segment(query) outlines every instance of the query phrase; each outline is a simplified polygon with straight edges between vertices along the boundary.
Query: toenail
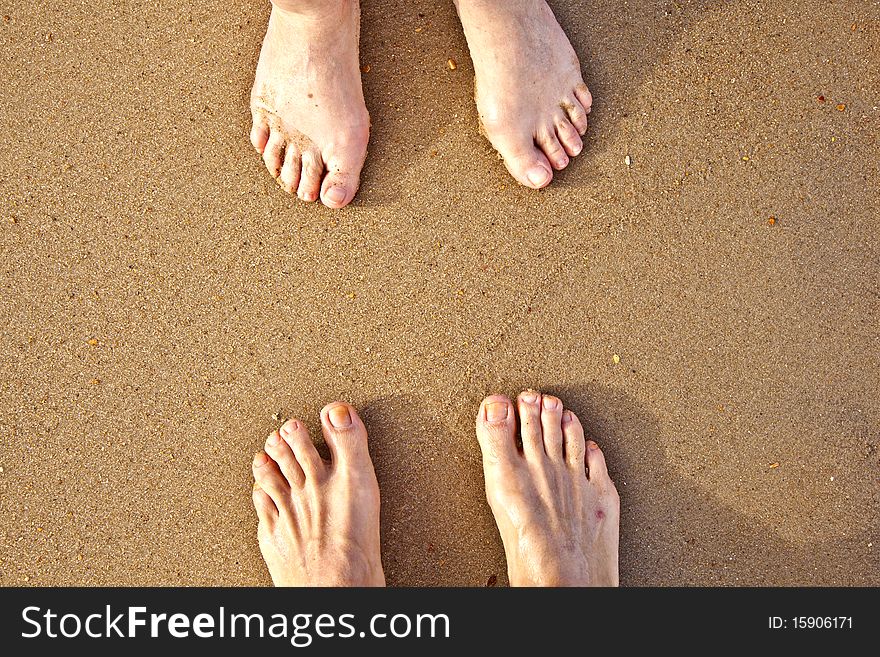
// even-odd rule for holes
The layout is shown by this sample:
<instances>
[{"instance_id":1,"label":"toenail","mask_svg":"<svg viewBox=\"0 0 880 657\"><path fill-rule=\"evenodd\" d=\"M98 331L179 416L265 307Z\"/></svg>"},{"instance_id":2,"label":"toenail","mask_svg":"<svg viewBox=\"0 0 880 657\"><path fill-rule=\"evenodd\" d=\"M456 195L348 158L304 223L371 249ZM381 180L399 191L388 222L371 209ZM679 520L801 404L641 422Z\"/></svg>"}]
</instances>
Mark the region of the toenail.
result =
<instances>
[{"instance_id":1,"label":"toenail","mask_svg":"<svg viewBox=\"0 0 880 657\"><path fill-rule=\"evenodd\" d=\"M563 424L567 424L571 423L573 418L571 412L566 410L563 414L562 420Z\"/></svg>"},{"instance_id":2,"label":"toenail","mask_svg":"<svg viewBox=\"0 0 880 657\"><path fill-rule=\"evenodd\" d=\"M579 155L582 150L582 145L577 145L572 149L574 154L575 155Z\"/></svg>"},{"instance_id":3,"label":"toenail","mask_svg":"<svg viewBox=\"0 0 880 657\"><path fill-rule=\"evenodd\" d=\"M536 186L541 186L549 182L551 175L547 170L542 167L534 167L529 169L526 175L529 181Z\"/></svg>"},{"instance_id":4,"label":"toenail","mask_svg":"<svg viewBox=\"0 0 880 657\"><path fill-rule=\"evenodd\" d=\"M295 420L291 420L282 425L281 429L281 433L286 436L289 436L292 432L296 430L298 426L298 424Z\"/></svg>"},{"instance_id":5,"label":"toenail","mask_svg":"<svg viewBox=\"0 0 880 657\"><path fill-rule=\"evenodd\" d=\"M527 391L521 394L521 398L524 402L530 404L534 404L538 399L538 394L532 391Z\"/></svg>"},{"instance_id":6,"label":"toenail","mask_svg":"<svg viewBox=\"0 0 880 657\"><path fill-rule=\"evenodd\" d=\"M498 422L507 419L509 411L509 405L505 402L499 402L491 402L486 405L486 419L490 422Z\"/></svg>"},{"instance_id":7,"label":"toenail","mask_svg":"<svg viewBox=\"0 0 880 657\"><path fill-rule=\"evenodd\" d=\"M588 448L591 450L598 450L599 448L598 444L593 441L588 441Z\"/></svg>"},{"instance_id":8,"label":"toenail","mask_svg":"<svg viewBox=\"0 0 880 657\"><path fill-rule=\"evenodd\" d=\"M326 199L334 203L340 203L344 202L346 194L344 190L340 187L330 187L325 193Z\"/></svg>"},{"instance_id":9,"label":"toenail","mask_svg":"<svg viewBox=\"0 0 880 657\"><path fill-rule=\"evenodd\" d=\"M340 404L332 407L328 412L328 418L332 426L336 428L344 428L351 425L351 417L349 411L345 406Z\"/></svg>"},{"instance_id":10,"label":"toenail","mask_svg":"<svg viewBox=\"0 0 880 657\"><path fill-rule=\"evenodd\" d=\"M549 410L553 410L557 408L558 404L558 399L553 397L545 396L543 399L543 405L545 409Z\"/></svg>"},{"instance_id":11,"label":"toenail","mask_svg":"<svg viewBox=\"0 0 880 657\"><path fill-rule=\"evenodd\" d=\"M274 432L268 436L267 443L270 445L275 446L280 443L280 436Z\"/></svg>"},{"instance_id":12,"label":"toenail","mask_svg":"<svg viewBox=\"0 0 880 657\"><path fill-rule=\"evenodd\" d=\"M264 465L268 462L268 458L264 452L258 452L255 456L252 464L256 467L260 467Z\"/></svg>"}]
</instances>

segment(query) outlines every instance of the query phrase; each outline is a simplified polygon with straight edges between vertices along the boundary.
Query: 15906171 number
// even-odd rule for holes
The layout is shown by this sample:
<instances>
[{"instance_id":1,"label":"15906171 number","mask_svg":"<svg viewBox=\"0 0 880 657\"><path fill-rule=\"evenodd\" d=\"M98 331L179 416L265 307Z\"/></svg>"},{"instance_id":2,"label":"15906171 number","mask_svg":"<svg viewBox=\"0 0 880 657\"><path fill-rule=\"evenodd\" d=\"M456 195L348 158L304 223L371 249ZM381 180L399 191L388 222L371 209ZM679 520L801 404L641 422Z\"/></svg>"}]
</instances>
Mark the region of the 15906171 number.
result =
<instances>
[{"instance_id":1,"label":"15906171 number","mask_svg":"<svg viewBox=\"0 0 880 657\"><path fill-rule=\"evenodd\" d=\"M853 625L852 621L852 617L842 616L799 616L787 618L783 618L778 616L770 616L768 622L769 629L852 629Z\"/></svg>"}]
</instances>

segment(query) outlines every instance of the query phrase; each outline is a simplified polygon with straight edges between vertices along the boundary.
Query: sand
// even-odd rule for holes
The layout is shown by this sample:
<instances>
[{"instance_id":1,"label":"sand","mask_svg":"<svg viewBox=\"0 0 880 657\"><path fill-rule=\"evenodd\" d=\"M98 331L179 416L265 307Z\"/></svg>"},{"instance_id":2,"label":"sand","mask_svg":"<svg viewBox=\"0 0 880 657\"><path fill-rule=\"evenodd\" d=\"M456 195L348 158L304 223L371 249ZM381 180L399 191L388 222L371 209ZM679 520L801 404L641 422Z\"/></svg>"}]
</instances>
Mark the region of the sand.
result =
<instances>
[{"instance_id":1,"label":"sand","mask_svg":"<svg viewBox=\"0 0 880 657\"><path fill-rule=\"evenodd\" d=\"M361 191L354 206L340 212L299 202L279 191L248 144L248 94L269 4L254 1L34 3L11 1L0 24L3 152L0 156L0 516L2 585L268 585L256 543L249 462L278 416L300 416L317 432L317 411L335 397L362 408L381 485L384 564L391 585L485 585L492 575L507 583L502 548L486 503L472 416L482 395L533 387L559 395L606 450L622 499L621 576L626 585L879 585L880 315L880 148L880 6L865 2L553 2L580 56L595 102L585 153L544 192L517 187L477 130L470 59L450 2L364 0L362 48L365 92L374 127Z\"/></svg>"}]
</instances>

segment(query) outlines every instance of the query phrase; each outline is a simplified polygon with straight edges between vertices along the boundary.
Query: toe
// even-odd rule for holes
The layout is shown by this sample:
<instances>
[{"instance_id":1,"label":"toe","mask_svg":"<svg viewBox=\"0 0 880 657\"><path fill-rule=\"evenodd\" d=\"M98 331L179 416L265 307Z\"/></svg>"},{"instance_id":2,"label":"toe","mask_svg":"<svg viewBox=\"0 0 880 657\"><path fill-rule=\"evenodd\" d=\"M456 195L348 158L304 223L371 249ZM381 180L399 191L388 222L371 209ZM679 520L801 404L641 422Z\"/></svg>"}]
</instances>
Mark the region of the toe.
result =
<instances>
[{"instance_id":1,"label":"toe","mask_svg":"<svg viewBox=\"0 0 880 657\"><path fill-rule=\"evenodd\" d=\"M263 491L270 496L276 507L283 503L285 499L289 498L290 490L288 482L280 470L276 462L272 459L264 452L260 452L255 455L252 465L253 474L256 482Z\"/></svg>"},{"instance_id":2,"label":"toe","mask_svg":"<svg viewBox=\"0 0 880 657\"><path fill-rule=\"evenodd\" d=\"M255 483L253 488L252 499L259 521L263 523L270 524L278 517L278 510L271 498L262 488L259 484Z\"/></svg>"},{"instance_id":3,"label":"toe","mask_svg":"<svg viewBox=\"0 0 880 657\"><path fill-rule=\"evenodd\" d=\"M555 461L562 461L564 456L562 424L563 405L557 397L543 394L541 416L541 423L545 453Z\"/></svg>"},{"instance_id":4,"label":"toe","mask_svg":"<svg viewBox=\"0 0 880 657\"><path fill-rule=\"evenodd\" d=\"M561 105L566 113L568 118L580 136L586 133L588 126L587 112L577 98L572 97Z\"/></svg>"},{"instance_id":5,"label":"toe","mask_svg":"<svg viewBox=\"0 0 880 657\"><path fill-rule=\"evenodd\" d=\"M277 464L282 473L288 481L290 486L301 486L304 481L305 476L289 444L282 439L279 431L273 431L268 437L265 444L265 451Z\"/></svg>"},{"instance_id":6,"label":"toe","mask_svg":"<svg viewBox=\"0 0 880 657\"><path fill-rule=\"evenodd\" d=\"M553 175L551 165L542 151L537 148L532 137L524 137L511 138L501 133L485 127L487 137L501 156L507 169L518 182L528 187L535 189L543 188L551 182Z\"/></svg>"},{"instance_id":7,"label":"toe","mask_svg":"<svg viewBox=\"0 0 880 657\"><path fill-rule=\"evenodd\" d=\"M301 469L306 480L319 478L324 469L324 464L313 443L304 425L296 420L288 420L281 428L280 432L282 437L294 454L298 465Z\"/></svg>"},{"instance_id":8,"label":"toe","mask_svg":"<svg viewBox=\"0 0 880 657\"><path fill-rule=\"evenodd\" d=\"M543 440L541 418L541 394L535 391L528 390L521 393L518 398L518 408L520 423L520 432L524 453L528 459L542 459L545 455Z\"/></svg>"},{"instance_id":9,"label":"toe","mask_svg":"<svg viewBox=\"0 0 880 657\"><path fill-rule=\"evenodd\" d=\"M574 92L575 96L581 105L586 114L591 113L591 106L593 101L592 96L586 84L582 83L575 88Z\"/></svg>"},{"instance_id":10,"label":"toe","mask_svg":"<svg viewBox=\"0 0 880 657\"><path fill-rule=\"evenodd\" d=\"M322 409L321 414L322 430L327 444L330 449L333 463L347 467L370 461L369 456L367 431L362 421L353 407L343 402L333 402Z\"/></svg>"},{"instance_id":11,"label":"toe","mask_svg":"<svg viewBox=\"0 0 880 657\"><path fill-rule=\"evenodd\" d=\"M341 208L349 204L354 197L359 186L360 173L366 154L366 150L358 146L354 146L340 150L339 154L330 154L326 159L326 172L321 189L321 201L328 207L336 209Z\"/></svg>"},{"instance_id":12,"label":"toe","mask_svg":"<svg viewBox=\"0 0 880 657\"><path fill-rule=\"evenodd\" d=\"M294 193L299 185L301 166L301 159L300 154L297 148L289 143L285 151L284 161L280 175L281 185L283 189L289 193Z\"/></svg>"},{"instance_id":13,"label":"toe","mask_svg":"<svg viewBox=\"0 0 880 657\"><path fill-rule=\"evenodd\" d=\"M262 154L269 138L269 129L267 124L259 117L255 116L254 119L250 134L250 139L252 144L258 153Z\"/></svg>"},{"instance_id":14,"label":"toe","mask_svg":"<svg viewBox=\"0 0 880 657\"><path fill-rule=\"evenodd\" d=\"M265 146L263 153L263 159L267 169L272 177L277 178L280 172L284 155L284 139L279 131L272 131Z\"/></svg>"},{"instance_id":15,"label":"toe","mask_svg":"<svg viewBox=\"0 0 880 657\"><path fill-rule=\"evenodd\" d=\"M323 172L323 163L320 154L316 151L312 149L305 151L302 155L302 167L301 176L298 189L298 195L303 201L312 202L318 199L321 184L321 180Z\"/></svg>"},{"instance_id":16,"label":"toe","mask_svg":"<svg viewBox=\"0 0 880 657\"><path fill-rule=\"evenodd\" d=\"M577 156L583 150L583 144L580 135L574 125L565 117L559 116L555 123L557 138L564 148L567 154L571 157Z\"/></svg>"},{"instance_id":17,"label":"toe","mask_svg":"<svg viewBox=\"0 0 880 657\"><path fill-rule=\"evenodd\" d=\"M562 418L562 426L564 450L565 458L570 467L583 474L585 466L585 445L583 428L577 416L571 410L564 410Z\"/></svg>"},{"instance_id":18,"label":"toe","mask_svg":"<svg viewBox=\"0 0 880 657\"><path fill-rule=\"evenodd\" d=\"M552 127L547 127L540 130L536 138L536 142L542 150L553 167L557 170L565 169L569 162L569 157L556 135L556 130Z\"/></svg>"},{"instance_id":19,"label":"toe","mask_svg":"<svg viewBox=\"0 0 880 657\"><path fill-rule=\"evenodd\" d=\"M500 395L493 395L484 399L480 406L476 421L476 432L485 463L494 463L510 461L518 455L515 434L515 418L512 404L507 397Z\"/></svg>"},{"instance_id":20,"label":"toe","mask_svg":"<svg viewBox=\"0 0 880 657\"><path fill-rule=\"evenodd\" d=\"M602 485L610 481L606 463L603 452L593 440L586 441L588 477L591 483Z\"/></svg>"}]
</instances>

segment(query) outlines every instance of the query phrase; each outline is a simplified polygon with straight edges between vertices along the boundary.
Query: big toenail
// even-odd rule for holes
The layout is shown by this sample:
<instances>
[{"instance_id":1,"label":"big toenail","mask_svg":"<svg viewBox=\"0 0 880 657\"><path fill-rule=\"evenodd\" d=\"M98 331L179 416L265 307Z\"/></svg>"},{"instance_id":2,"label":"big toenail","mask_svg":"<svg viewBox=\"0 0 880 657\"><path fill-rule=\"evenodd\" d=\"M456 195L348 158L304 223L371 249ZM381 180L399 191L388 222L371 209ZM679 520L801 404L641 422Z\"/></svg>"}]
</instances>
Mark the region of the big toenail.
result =
<instances>
[{"instance_id":1,"label":"big toenail","mask_svg":"<svg viewBox=\"0 0 880 657\"><path fill-rule=\"evenodd\" d=\"M508 417L509 405L505 402L491 402L486 405L486 419L490 422L496 422L504 420Z\"/></svg>"},{"instance_id":2,"label":"big toenail","mask_svg":"<svg viewBox=\"0 0 880 657\"><path fill-rule=\"evenodd\" d=\"M328 412L328 417L332 426L336 428L344 428L351 425L351 417L348 410L345 406L340 404L332 407Z\"/></svg>"},{"instance_id":3,"label":"big toenail","mask_svg":"<svg viewBox=\"0 0 880 657\"><path fill-rule=\"evenodd\" d=\"M342 203L345 199L345 192L342 188L338 187L330 187L325 193L326 198L330 201L334 203Z\"/></svg>"},{"instance_id":4,"label":"big toenail","mask_svg":"<svg viewBox=\"0 0 880 657\"><path fill-rule=\"evenodd\" d=\"M253 460L253 465L256 467L260 467L264 465L268 462L268 458L264 452L258 452L255 456Z\"/></svg>"},{"instance_id":5,"label":"big toenail","mask_svg":"<svg viewBox=\"0 0 880 657\"><path fill-rule=\"evenodd\" d=\"M543 405L545 409L550 410L554 410L556 407L557 409L558 401L556 398L545 396L543 399Z\"/></svg>"},{"instance_id":6,"label":"big toenail","mask_svg":"<svg viewBox=\"0 0 880 657\"><path fill-rule=\"evenodd\" d=\"M530 391L525 391L521 396L523 401L529 404L534 404L538 399L538 394L534 392Z\"/></svg>"},{"instance_id":7,"label":"big toenail","mask_svg":"<svg viewBox=\"0 0 880 657\"><path fill-rule=\"evenodd\" d=\"M528 180L533 184L537 186L541 186L547 183L552 175L547 170L542 167L534 167L528 170L527 175Z\"/></svg>"}]
</instances>

